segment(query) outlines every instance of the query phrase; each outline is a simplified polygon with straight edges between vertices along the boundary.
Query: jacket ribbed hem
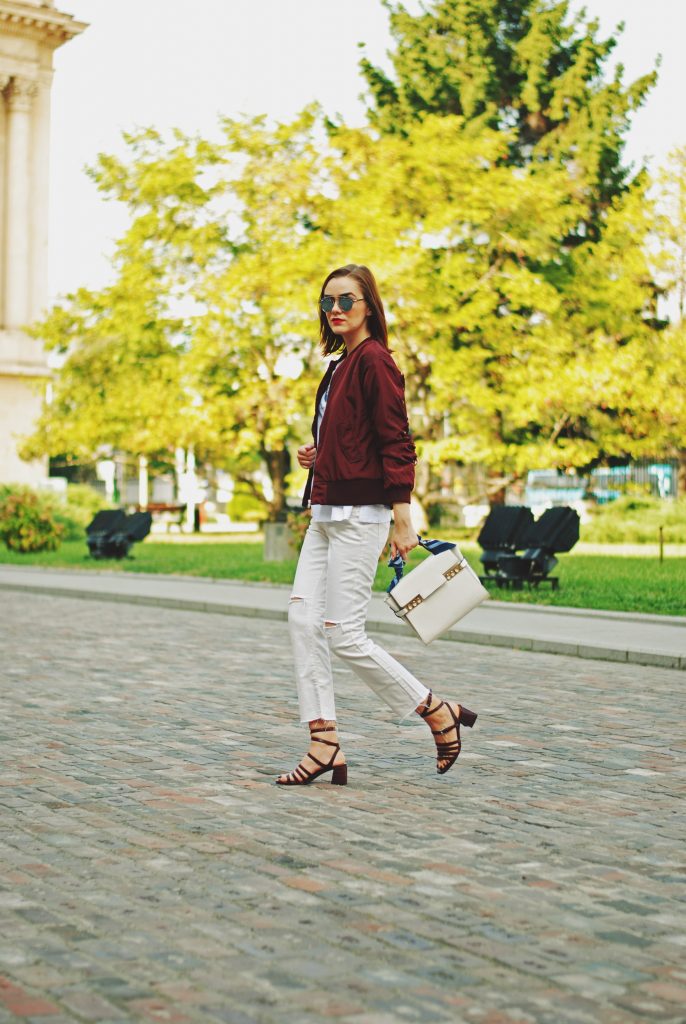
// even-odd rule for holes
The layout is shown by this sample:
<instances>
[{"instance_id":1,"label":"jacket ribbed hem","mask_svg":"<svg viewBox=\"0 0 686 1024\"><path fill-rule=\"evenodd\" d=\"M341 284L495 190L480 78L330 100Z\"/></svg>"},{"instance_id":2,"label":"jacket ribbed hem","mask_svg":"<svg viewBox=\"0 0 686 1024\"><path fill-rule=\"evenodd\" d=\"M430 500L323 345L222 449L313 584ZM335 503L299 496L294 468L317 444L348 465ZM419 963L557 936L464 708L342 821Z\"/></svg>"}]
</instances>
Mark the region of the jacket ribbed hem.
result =
<instances>
[{"instance_id":1,"label":"jacket ribbed hem","mask_svg":"<svg viewBox=\"0 0 686 1024\"><path fill-rule=\"evenodd\" d=\"M395 502L410 502L411 488L407 487L384 488L383 481L379 479L358 478L345 480L325 481L315 480L311 493L303 499L315 504L350 505L381 504L390 506Z\"/></svg>"}]
</instances>

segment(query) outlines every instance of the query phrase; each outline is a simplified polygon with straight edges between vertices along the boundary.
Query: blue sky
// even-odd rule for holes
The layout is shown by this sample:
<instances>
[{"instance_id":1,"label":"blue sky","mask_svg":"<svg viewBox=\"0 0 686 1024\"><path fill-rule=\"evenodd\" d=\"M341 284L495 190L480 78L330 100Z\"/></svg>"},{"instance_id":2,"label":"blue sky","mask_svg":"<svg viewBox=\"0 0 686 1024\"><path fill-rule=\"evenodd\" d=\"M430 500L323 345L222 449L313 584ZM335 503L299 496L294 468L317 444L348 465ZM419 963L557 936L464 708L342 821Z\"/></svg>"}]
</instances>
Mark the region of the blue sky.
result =
<instances>
[{"instance_id":1,"label":"blue sky","mask_svg":"<svg viewBox=\"0 0 686 1024\"><path fill-rule=\"evenodd\" d=\"M51 166L50 287L51 298L82 285L96 287L107 281L110 243L123 226L122 214L115 204L104 202L82 170L99 151L122 152L121 132L137 126L175 127L213 135L219 115L268 113L275 118L286 119L314 99L354 123L362 120L359 41L364 41L371 60L384 64L390 43L386 13L379 0L232 0L59 0L57 5L90 24L85 33L56 52L53 97ZM653 68L658 53L663 54L659 85L634 120L626 152L633 161L661 162L673 146L686 144L686 63L683 58L683 42L686 37L686 0L586 0L585 7L608 34L622 19L627 25L615 56L625 64L627 81ZM417 9L417 0L406 0L405 7Z\"/></svg>"}]
</instances>

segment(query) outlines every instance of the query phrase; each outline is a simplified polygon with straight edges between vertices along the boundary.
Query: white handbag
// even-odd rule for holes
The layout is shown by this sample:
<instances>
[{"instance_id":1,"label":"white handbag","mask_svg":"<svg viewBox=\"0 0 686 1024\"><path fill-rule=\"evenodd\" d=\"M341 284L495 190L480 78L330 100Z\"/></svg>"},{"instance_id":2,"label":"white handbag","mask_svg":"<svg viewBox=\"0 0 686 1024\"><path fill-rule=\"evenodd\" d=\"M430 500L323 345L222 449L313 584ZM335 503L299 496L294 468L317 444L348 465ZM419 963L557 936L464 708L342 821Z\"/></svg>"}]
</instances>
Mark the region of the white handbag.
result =
<instances>
[{"instance_id":1,"label":"white handbag","mask_svg":"<svg viewBox=\"0 0 686 1024\"><path fill-rule=\"evenodd\" d=\"M389 561L388 565L396 570L396 575L389 587L385 600L397 617L405 621L422 641L427 645L445 632L470 611L490 596L456 545L448 542L418 539L420 544L433 554L403 578L404 561L399 555Z\"/></svg>"}]
</instances>

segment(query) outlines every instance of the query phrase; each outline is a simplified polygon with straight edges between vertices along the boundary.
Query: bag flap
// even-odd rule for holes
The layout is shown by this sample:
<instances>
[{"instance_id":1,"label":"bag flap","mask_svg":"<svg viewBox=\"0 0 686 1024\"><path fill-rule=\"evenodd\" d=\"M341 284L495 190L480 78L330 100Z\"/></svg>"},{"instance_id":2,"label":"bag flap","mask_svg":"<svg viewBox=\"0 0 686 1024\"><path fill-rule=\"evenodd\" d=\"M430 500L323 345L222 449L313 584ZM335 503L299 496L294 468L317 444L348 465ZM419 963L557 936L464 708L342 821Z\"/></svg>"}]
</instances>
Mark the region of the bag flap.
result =
<instances>
[{"instance_id":1,"label":"bag flap","mask_svg":"<svg viewBox=\"0 0 686 1024\"><path fill-rule=\"evenodd\" d=\"M420 595L424 600L447 582L444 573L455 565L460 563L463 559L459 549L455 548L436 555L431 555L427 557L415 568L400 580L388 597L400 608L415 597Z\"/></svg>"}]
</instances>

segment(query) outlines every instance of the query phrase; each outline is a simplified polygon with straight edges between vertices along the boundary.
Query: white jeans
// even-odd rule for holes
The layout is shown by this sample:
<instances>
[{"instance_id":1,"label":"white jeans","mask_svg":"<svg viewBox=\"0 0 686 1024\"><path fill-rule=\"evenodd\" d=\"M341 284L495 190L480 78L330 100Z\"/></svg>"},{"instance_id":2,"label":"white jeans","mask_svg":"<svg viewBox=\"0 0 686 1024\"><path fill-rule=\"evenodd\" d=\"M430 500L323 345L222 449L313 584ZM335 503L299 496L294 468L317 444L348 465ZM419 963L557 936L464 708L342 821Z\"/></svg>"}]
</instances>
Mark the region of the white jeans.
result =
<instances>
[{"instance_id":1,"label":"white jeans","mask_svg":"<svg viewBox=\"0 0 686 1024\"><path fill-rule=\"evenodd\" d=\"M388 540L388 523L360 523L358 510L354 508L351 518L336 522L311 522L307 531L297 567L289 608L289 626L294 655L301 723L319 719L336 720L336 714L330 652L332 651L354 670L401 719L408 716L428 696L429 690L398 662L365 634L365 623L379 556Z\"/></svg>"}]
</instances>

